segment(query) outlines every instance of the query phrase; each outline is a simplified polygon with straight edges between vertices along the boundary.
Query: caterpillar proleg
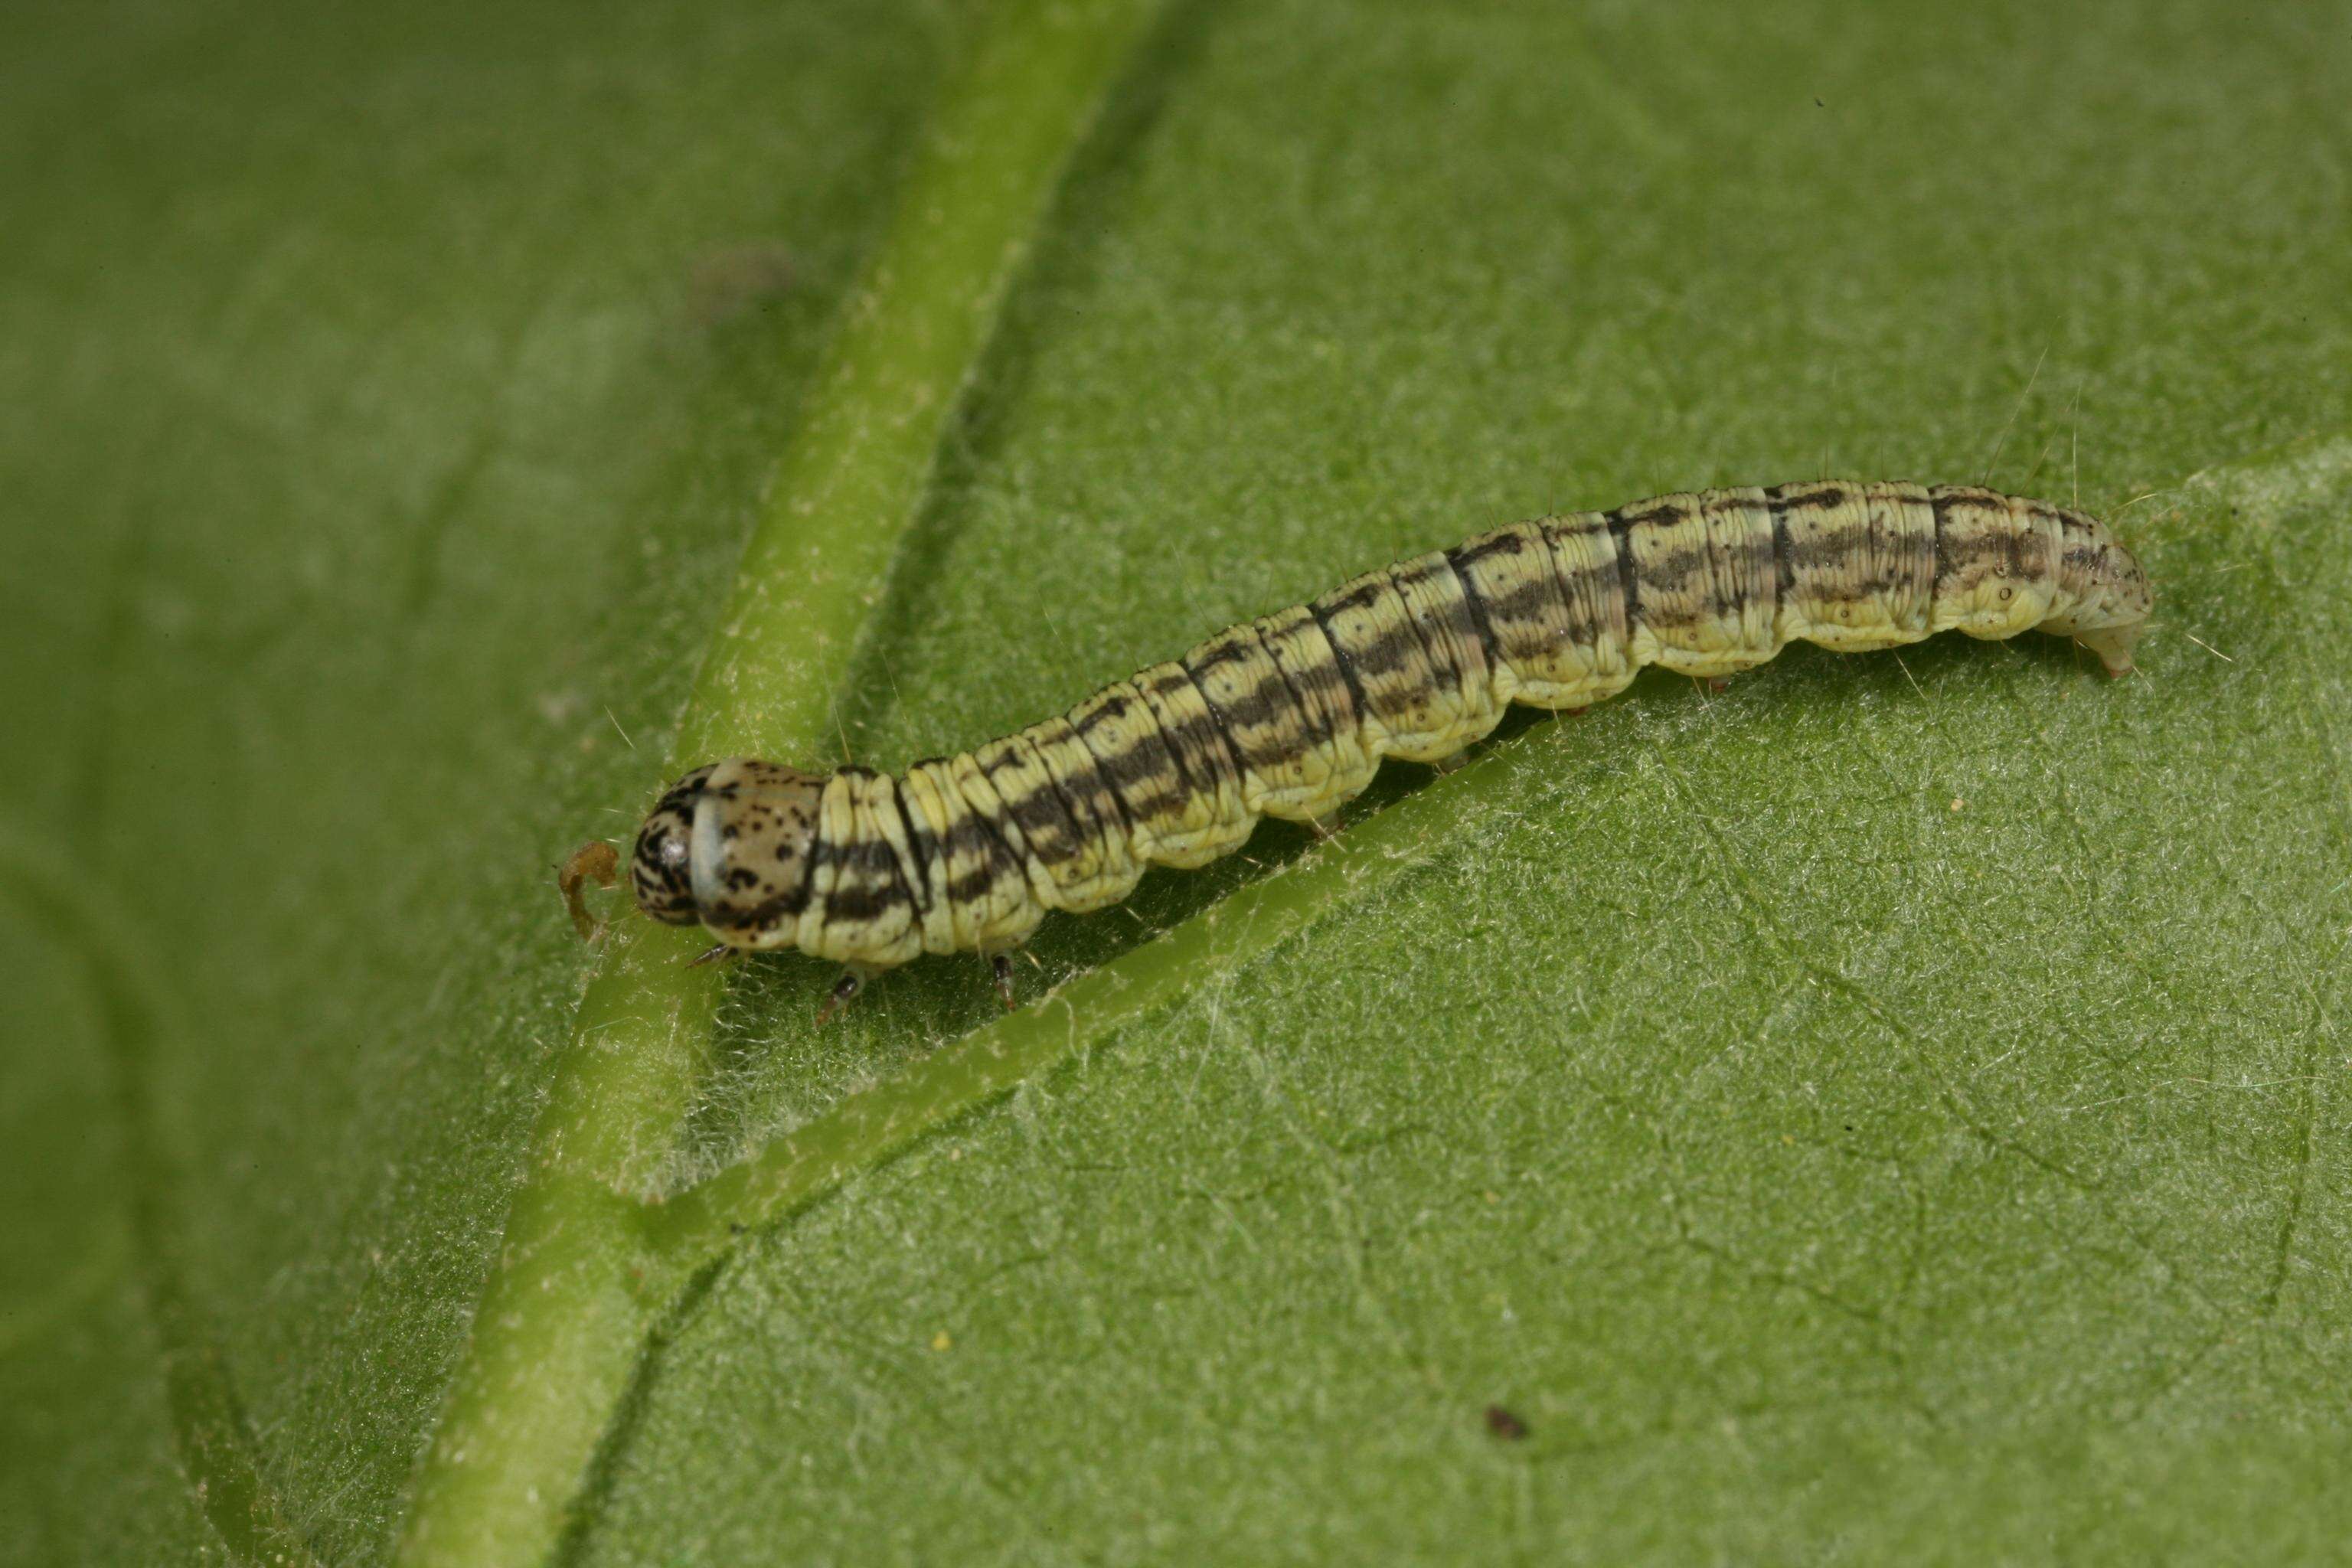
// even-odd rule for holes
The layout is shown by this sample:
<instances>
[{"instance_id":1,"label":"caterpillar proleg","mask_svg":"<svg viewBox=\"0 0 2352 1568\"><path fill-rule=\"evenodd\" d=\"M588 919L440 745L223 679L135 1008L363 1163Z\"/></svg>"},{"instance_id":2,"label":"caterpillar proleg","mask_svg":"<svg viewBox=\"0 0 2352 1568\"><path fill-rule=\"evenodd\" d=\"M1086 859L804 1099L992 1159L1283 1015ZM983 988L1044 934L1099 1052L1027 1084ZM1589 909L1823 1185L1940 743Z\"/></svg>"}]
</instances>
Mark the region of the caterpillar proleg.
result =
<instances>
[{"instance_id":1,"label":"caterpillar proleg","mask_svg":"<svg viewBox=\"0 0 2352 1568\"><path fill-rule=\"evenodd\" d=\"M1086 913L1122 900L1150 866L1196 867L1239 848L1263 816L1313 823L1363 791L1385 757L1438 763L1489 734L1512 703L1575 710L1619 693L1646 664L1710 679L1753 668L1797 639L1847 652L1895 647L1948 630L1994 640L2033 628L2074 638L2120 677L2153 603L2144 570L2099 521L2076 511L1972 487L1821 481L1672 494L1622 508L1522 522L1360 576L1318 599L1242 624L1090 696L1065 713L953 757L918 761L898 777L852 765L821 775L771 762L735 758L695 769L660 797L637 836L629 872L635 903L658 921L705 926L726 952L792 949L846 966L827 1015L872 974L925 954L971 951L992 958L1010 1005L1003 960L1055 910Z\"/></svg>"}]
</instances>

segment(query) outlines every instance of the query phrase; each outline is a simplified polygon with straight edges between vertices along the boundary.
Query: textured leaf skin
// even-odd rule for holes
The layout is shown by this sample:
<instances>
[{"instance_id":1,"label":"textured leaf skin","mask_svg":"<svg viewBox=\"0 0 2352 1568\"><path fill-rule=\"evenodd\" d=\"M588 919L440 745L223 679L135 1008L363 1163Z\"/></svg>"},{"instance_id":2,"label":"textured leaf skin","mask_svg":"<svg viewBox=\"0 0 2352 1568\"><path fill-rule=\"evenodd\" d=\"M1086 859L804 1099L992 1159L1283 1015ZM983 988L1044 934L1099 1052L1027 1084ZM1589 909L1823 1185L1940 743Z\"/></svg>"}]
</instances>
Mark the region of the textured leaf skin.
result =
<instances>
[{"instance_id":1,"label":"textured leaf skin","mask_svg":"<svg viewBox=\"0 0 2352 1568\"><path fill-rule=\"evenodd\" d=\"M2143 679L2111 689L2056 647L1926 647L1895 661L1794 654L1712 698L1663 677L1514 752L1505 786L1371 893L751 1243L677 1321L595 1471L578 1562L1362 1559L2294 1561L2344 1539L2347 1392L2347 605L2352 603L2352 236L2341 195L2352 44L2326 7L1560 8L1306 5L1180 7L1068 189L956 433L840 719L857 756L887 766L1030 721L1113 675L1371 564L1549 509L1821 469L1979 479L2116 514L2160 585ZM899 154L969 17L925 7L412 8L31 12L0 68L10 240L0 268L0 698L6 1001L0 1021L0 1561L220 1561L152 1302L168 1279L242 1416L275 1518L319 1561L381 1561L476 1300L583 961L549 887L560 854L635 805L681 700L756 500ZM957 966L897 975L827 1037L806 1026L828 974L782 962L739 980L673 1181L684 1182L988 1020L988 986ZM1140 930L1117 915L1041 932L1038 986L1126 952ZM1140 890L1145 922L1174 923L1263 872L1241 860ZM152 1000L153 1038L134 1058L90 975L93 942Z\"/></svg>"}]
</instances>

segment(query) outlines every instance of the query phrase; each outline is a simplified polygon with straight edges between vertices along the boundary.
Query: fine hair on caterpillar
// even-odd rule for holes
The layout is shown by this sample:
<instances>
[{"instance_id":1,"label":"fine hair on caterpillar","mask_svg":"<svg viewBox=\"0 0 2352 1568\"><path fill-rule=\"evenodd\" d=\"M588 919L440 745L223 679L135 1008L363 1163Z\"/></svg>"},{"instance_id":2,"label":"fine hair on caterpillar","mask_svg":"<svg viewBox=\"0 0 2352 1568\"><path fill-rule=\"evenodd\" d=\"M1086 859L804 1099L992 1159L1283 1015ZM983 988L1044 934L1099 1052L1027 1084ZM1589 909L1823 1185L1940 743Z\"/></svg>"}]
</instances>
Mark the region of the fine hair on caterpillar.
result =
<instances>
[{"instance_id":1,"label":"fine hair on caterpillar","mask_svg":"<svg viewBox=\"0 0 2352 1568\"><path fill-rule=\"evenodd\" d=\"M1512 704L1574 710L1619 693L1646 664L1715 679L1759 666L1797 640L1847 653L1894 647L1949 630L1994 640L2032 629L2075 639L2116 677L2126 673L2153 601L2142 566L2098 521L2076 510L1973 487L1825 480L1667 495L1617 509L1522 522L1362 575L1317 599L1224 630L1181 656L1102 689L1061 715L951 757L921 760L896 776L850 765L823 774L749 758L698 766L663 794L638 833L628 868L634 901L657 921L705 927L719 943L707 957L788 948L845 966L821 1016L828 1017L872 975L926 953L978 952L992 963L1000 995L1013 1005L1007 958L1053 910L1087 913L1126 899L1149 866L1198 867L1240 847L1263 816L1316 824L1365 789L1385 757L1440 763L1489 734ZM583 877L609 883L619 868L608 846L577 853L562 876L577 920Z\"/></svg>"}]
</instances>

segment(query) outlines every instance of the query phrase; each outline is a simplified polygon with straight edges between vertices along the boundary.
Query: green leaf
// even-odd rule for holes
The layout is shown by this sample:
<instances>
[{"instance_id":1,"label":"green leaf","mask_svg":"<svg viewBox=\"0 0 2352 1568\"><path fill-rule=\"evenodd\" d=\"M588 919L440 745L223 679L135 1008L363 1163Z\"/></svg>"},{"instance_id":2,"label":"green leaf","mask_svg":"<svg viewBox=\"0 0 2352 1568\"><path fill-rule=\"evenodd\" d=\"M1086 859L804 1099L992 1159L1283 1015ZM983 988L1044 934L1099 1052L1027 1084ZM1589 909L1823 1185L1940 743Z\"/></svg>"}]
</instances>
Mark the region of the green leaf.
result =
<instances>
[{"instance_id":1,"label":"green leaf","mask_svg":"<svg viewBox=\"0 0 2352 1568\"><path fill-rule=\"evenodd\" d=\"M793 531L846 377L910 362L857 342L852 302L920 220L927 161L1024 14L990 6L396 7L27 13L0 64L9 245L0 248L0 1561L383 1563L416 1533L469 1386L551 1397L553 1447L494 1433L464 1463L558 1477L515 1534L574 1562L1318 1560L2313 1560L2349 1532L2346 979L2352 890L2344 640L2352 630L2350 37L2323 7L1989 7L1169 6L1123 68L1112 46L1054 79L1108 105L1057 185L1055 144L995 142L1019 232L914 290L981 304L920 437L866 448L874 535ZM551 868L583 837L623 835L671 759L746 742L889 767L1026 722L1226 623L1516 516L1822 472L1990 480L2115 516L2158 584L2144 679L2112 685L2045 638L1843 659L1801 648L1717 695L1656 674L1582 719L1518 726L1460 774L1395 767L1333 846L1270 825L1243 858L1150 879L1125 912L1048 924L1006 1019L975 963L924 961L817 1032L822 966L767 959L727 977L711 1030L666 963L595 1005ZM551 1167L577 1172L618 1326L569 1363L487 1360L515 1230ZM581 1077L605 1019L671 1000L670 1053ZM828 597L791 564L795 542L884 587Z\"/></svg>"}]
</instances>

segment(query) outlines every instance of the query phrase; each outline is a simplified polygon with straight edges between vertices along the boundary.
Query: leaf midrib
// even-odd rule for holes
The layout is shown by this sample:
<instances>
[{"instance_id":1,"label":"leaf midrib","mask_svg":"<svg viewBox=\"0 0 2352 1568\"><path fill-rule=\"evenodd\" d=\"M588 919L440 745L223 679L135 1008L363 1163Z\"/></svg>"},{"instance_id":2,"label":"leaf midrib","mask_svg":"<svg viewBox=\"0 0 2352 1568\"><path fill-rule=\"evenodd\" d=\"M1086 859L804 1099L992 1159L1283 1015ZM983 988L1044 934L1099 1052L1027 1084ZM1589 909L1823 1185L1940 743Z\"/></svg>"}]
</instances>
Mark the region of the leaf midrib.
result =
<instances>
[{"instance_id":1,"label":"leaf midrib","mask_svg":"<svg viewBox=\"0 0 2352 1568\"><path fill-rule=\"evenodd\" d=\"M918 510L948 415L972 374L1057 180L1153 11L1151 0L1014 0L989 20L943 98L898 198L894 222L845 303L808 403L770 486L680 724L669 771L726 754L822 755L834 702L900 536ZM639 920L617 926L589 984L533 1135L523 1178L437 1431L419 1470L398 1554L403 1563L537 1563L553 1549L599 1436L625 1396L660 1310L688 1276L646 1267L641 1192L680 1126L704 1068L722 979L717 969L688 967L694 935Z\"/></svg>"}]
</instances>

